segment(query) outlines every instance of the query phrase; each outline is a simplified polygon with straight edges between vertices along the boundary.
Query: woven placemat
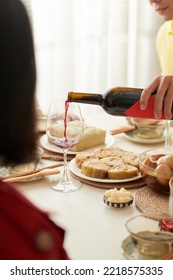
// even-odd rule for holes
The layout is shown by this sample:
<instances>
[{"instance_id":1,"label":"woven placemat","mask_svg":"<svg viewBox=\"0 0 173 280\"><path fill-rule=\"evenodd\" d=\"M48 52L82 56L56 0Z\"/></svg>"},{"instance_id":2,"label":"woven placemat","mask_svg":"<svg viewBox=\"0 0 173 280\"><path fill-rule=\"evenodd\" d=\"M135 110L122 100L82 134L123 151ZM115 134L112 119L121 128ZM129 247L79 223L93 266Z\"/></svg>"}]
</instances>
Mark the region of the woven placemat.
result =
<instances>
[{"instance_id":1,"label":"woven placemat","mask_svg":"<svg viewBox=\"0 0 173 280\"><path fill-rule=\"evenodd\" d=\"M44 153L42 157L42 158L56 161L63 161L63 154L58 153L50 151L47 150L42 147L44 151ZM68 161L72 160L75 156L76 155L67 155L67 159Z\"/></svg>"},{"instance_id":2,"label":"woven placemat","mask_svg":"<svg viewBox=\"0 0 173 280\"><path fill-rule=\"evenodd\" d=\"M157 220L169 218L168 211L168 203L169 195L165 193L158 192L146 186L143 188L142 188L136 192L135 197L135 203L138 209L145 215Z\"/></svg>"},{"instance_id":3,"label":"woven placemat","mask_svg":"<svg viewBox=\"0 0 173 280\"><path fill-rule=\"evenodd\" d=\"M115 188L119 189L123 187L127 189L138 188L142 187L146 184L145 183L142 178L139 179L134 181L121 183L106 183L91 181L80 177L76 175L72 172L70 171L71 176L80 181L82 181L81 182L94 187L108 189Z\"/></svg>"}]
</instances>

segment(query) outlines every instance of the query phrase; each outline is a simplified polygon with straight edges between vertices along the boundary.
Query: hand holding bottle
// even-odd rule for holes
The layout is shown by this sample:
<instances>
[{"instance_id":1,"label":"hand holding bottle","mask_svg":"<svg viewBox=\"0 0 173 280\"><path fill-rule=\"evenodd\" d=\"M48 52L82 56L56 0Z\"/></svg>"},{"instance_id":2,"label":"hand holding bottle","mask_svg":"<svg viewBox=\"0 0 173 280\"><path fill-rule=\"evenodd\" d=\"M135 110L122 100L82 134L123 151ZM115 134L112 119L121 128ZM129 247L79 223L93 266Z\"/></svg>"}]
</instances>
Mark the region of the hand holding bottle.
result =
<instances>
[{"instance_id":1,"label":"hand holding bottle","mask_svg":"<svg viewBox=\"0 0 173 280\"><path fill-rule=\"evenodd\" d=\"M140 88L120 87L115 87L110 89L106 92L102 94L94 93L68 92L67 100L70 102L74 102L90 104L100 105L106 113L117 116L132 117L138 118L157 119L172 119L173 113L172 114L173 90L173 76L167 76L163 77L161 76L154 79L152 83L144 90Z\"/></svg>"},{"instance_id":2,"label":"hand holding bottle","mask_svg":"<svg viewBox=\"0 0 173 280\"><path fill-rule=\"evenodd\" d=\"M141 95L140 100L140 106L141 110L145 110L148 104L148 101L152 93L155 91L157 92L155 96L154 103L154 115L156 119L159 119L161 116L163 110L166 119L172 119L173 115L172 109L173 99L173 76L157 76L151 83L148 87L144 89Z\"/></svg>"}]
</instances>

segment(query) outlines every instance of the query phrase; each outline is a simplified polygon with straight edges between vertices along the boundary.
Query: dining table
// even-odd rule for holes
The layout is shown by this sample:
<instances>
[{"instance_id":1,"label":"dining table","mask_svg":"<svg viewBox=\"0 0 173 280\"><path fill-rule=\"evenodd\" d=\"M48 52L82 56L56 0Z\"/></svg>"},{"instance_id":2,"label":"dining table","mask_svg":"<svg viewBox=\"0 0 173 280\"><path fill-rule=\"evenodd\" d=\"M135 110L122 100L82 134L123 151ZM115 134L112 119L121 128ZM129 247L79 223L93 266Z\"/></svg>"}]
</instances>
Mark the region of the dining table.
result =
<instances>
[{"instance_id":1,"label":"dining table","mask_svg":"<svg viewBox=\"0 0 173 280\"><path fill-rule=\"evenodd\" d=\"M129 206L120 208L110 207L105 204L103 200L104 193L107 189L106 185L101 187L91 185L86 182L82 182L81 188L77 191L66 193L57 191L52 188L58 181L62 175L62 167L59 167L60 173L35 180L24 182L13 183L32 203L43 210L48 211L51 219L65 230L64 246L67 251L70 258L74 260L123 260L128 259L122 248L122 242L129 236L125 225L128 219L134 216L142 214L135 202L135 196L138 191L146 185L144 184L133 188L128 189L134 197L133 203ZM123 117L114 116L106 114L102 109L93 107L90 114L86 114L86 122L93 125L106 130L108 135L111 129L115 129L121 126L127 126L127 119ZM111 136L111 146L117 147L129 151L135 152L139 154L146 150L164 147L164 140L157 143L141 143L128 139L124 133L121 133ZM55 164L55 160L42 158L41 161L44 166ZM79 182L70 172L69 176L74 183L78 184ZM126 182L121 186L126 188ZM112 188L116 188L116 183L114 183Z\"/></svg>"}]
</instances>

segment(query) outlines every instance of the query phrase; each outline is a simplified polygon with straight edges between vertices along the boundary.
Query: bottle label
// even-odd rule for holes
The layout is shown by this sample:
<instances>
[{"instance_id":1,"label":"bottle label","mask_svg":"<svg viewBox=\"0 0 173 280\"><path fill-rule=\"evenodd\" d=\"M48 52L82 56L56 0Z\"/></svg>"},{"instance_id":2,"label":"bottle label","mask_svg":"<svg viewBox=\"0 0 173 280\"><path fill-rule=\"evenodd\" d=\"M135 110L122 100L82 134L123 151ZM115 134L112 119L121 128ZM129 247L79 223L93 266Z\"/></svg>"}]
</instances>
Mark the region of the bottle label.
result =
<instances>
[{"instance_id":1,"label":"bottle label","mask_svg":"<svg viewBox=\"0 0 173 280\"><path fill-rule=\"evenodd\" d=\"M143 118L155 119L154 112L153 114L154 102L154 96L151 96L148 102L148 106L147 106L146 110L141 110L140 107L140 102L139 100L130 107L124 112L125 114L126 115L130 117ZM162 115L160 119L165 119L164 113L162 113Z\"/></svg>"}]
</instances>

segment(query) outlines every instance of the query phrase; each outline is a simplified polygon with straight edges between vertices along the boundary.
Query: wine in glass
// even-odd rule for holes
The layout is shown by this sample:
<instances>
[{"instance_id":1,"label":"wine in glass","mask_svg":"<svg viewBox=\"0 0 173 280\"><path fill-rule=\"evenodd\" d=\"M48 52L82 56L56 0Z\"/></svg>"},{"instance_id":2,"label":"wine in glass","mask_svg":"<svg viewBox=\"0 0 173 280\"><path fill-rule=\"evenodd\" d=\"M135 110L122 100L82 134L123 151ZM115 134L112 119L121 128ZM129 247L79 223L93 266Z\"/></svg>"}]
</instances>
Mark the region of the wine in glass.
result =
<instances>
[{"instance_id":1,"label":"wine in glass","mask_svg":"<svg viewBox=\"0 0 173 280\"><path fill-rule=\"evenodd\" d=\"M63 151L64 159L64 165L63 174L62 178L56 186L53 186L53 189L64 192L69 192L78 190L82 184L78 181L75 185L69 178L69 173L67 159L67 154L68 150L78 142L83 133L84 128L82 115L81 110L79 104L74 103L70 103L67 101L55 101L50 104L48 113L47 122L47 127L46 131L49 142L64 150Z\"/></svg>"}]
</instances>

